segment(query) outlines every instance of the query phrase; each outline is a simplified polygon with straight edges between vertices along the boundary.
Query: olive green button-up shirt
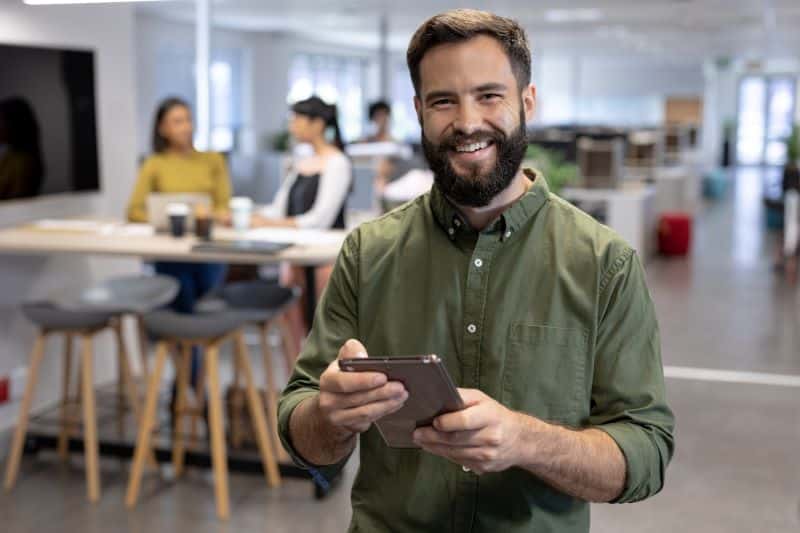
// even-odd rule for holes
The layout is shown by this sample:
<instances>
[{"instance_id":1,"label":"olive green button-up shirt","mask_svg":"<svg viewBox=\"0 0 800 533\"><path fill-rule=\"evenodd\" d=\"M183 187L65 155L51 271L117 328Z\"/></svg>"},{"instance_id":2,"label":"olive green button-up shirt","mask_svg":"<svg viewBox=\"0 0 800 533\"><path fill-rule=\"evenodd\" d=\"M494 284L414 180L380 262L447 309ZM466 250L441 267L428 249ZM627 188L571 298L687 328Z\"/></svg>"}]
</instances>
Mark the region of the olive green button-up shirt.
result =
<instances>
[{"instance_id":1,"label":"olive green button-up shirt","mask_svg":"<svg viewBox=\"0 0 800 533\"><path fill-rule=\"evenodd\" d=\"M395 356L434 353L443 359L457 386L479 389L509 408L552 422L577 428L596 428L606 431L621 448L627 463L627 481L618 502L633 502L655 494L663 486L665 470L673 452L674 417L666 404L657 322L640 261L634 251L612 231L548 191L544 177L527 170L532 187L483 232L474 231L436 187L414 201L356 229L347 237L317 311L313 328L279 404L279 427L282 441L298 463L309 467L292 447L288 421L295 406L318 392L320 376L348 338L360 339L372 356ZM443 458L418 450L387 448L375 426L360 436L360 468L352 490L352 531L436 532L585 532L589 530L589 504L554 489L529 472L518 468L478 476ZM314 466L323 476L333 476L345 462L336 465Z\"/></svg>"}]
</instances>

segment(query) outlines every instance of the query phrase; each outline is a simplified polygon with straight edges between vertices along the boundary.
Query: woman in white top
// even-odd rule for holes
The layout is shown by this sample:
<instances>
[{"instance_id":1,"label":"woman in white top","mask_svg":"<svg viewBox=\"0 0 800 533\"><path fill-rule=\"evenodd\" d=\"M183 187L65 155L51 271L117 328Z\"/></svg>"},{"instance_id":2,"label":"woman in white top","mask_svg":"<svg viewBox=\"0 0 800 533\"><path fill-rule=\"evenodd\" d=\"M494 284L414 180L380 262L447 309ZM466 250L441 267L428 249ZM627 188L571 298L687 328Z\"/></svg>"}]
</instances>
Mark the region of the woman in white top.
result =
<instances>
[{"instance_id":1,"label":"woman in white top","mask_svg":"<svg viewBox=\"0 0 800 533\"><path fill-rule=\"evenodd\" d=\"M289 123L289 131L297 142L310 144L313 149L313 155L292 164L291 170L278 191L273 202L259 211L253 218L253 226L283 226L312 229L345 229L344 217L346 200L352 181L352 169L350 161L343 152L338 123L336 106L327 104L318 97L312 97L292 105L292 116ZM332 142L326 134L332 130L333 136Z\"/></svg>"},{"instance_id":2,"label":"woman in white top","mask_svg":"<svg viewBox=\"0 0 800 533\"><path fill-rule=\"evenodd\" d=\"M293 163L289 172L271 204L263 208L252 217L252 226L278 226L308 229L345 229L345 211L346 199L352 183L352 172L351 163L344 153L338 123L336 106L327 104L318 97L312 97L292 105L292 116L289 123L289 131L297 142L310 144L313 149L313 155ZM300 304L286 311L298 347L311 325L306 323ZM282 284L299 286L306 290L305 273L300 267L283 268ZM326 286L333 266L316 268L315 282L318 294ZM333 140L328 140L327 133L332 130Z\"/></svg>"}]
</instances>

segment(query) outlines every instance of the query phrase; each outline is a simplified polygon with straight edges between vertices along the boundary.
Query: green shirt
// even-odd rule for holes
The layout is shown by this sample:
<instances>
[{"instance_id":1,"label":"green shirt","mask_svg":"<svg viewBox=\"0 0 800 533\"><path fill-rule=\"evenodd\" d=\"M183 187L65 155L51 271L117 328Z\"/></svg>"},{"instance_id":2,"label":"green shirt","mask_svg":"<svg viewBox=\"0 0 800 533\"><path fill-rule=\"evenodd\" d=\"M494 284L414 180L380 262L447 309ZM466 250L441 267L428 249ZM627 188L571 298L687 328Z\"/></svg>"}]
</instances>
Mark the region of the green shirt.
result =
<instances>
[{"instance_id":1,"label":"green shirt","mask_svg":"<svg viewBox=\"0 0 800 533\"><path fill-rule=\"evenodd\" d=\"M435 185L429 193L353 231L345 242L316 315L312 331L279 403L279 424L282 441L299 465L304 464L289 440L289 418L296 405L318 392L319 377L347 339L358 338L374 357L432 353L439 354L458 387L477 388L512 409L565 426L603 429L617 442L627 461L627 481L619 502L637 501L657 493L663 485L665 469L672 455L674 418L666 403L657 322L640 261L634 251L612 231L549 192L544 178L529 171L533 186L484 231L474 232ZM589 530L589 504L553 489L529 472L518 468L479 476L447 460L419 450L387 448L375 426L360 436L360 468L352 490L352 531L439 532L584 532ZM332 476L345 462L318 468L323 476Z\"/></svg>"}]
</instances>

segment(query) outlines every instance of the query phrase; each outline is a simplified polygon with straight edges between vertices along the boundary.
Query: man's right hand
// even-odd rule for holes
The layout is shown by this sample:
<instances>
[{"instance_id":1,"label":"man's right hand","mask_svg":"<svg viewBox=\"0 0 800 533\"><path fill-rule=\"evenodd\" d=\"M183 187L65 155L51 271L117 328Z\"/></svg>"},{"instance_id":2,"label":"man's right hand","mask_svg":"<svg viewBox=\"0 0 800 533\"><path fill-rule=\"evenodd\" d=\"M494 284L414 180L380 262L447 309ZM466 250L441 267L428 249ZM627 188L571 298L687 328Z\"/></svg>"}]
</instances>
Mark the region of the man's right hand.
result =
<instances>
[{"instance_id":1,"label":"man's right hand","mask_svg":"<svg viewBox=\"0 0 800 533\"><path fill-rule=\"evenodd\" d=\"M321 376L318 406L323 421L337 431L338 437L344 440L369 429L373 422L400 409L408 398L408 393L400 382L388 382L385 374L372 372L342 372L337 361L342 359L367 358L366 350L360 342L351 338L341 347L336 361L332 362Z\"/></svg>"}]
</instances>

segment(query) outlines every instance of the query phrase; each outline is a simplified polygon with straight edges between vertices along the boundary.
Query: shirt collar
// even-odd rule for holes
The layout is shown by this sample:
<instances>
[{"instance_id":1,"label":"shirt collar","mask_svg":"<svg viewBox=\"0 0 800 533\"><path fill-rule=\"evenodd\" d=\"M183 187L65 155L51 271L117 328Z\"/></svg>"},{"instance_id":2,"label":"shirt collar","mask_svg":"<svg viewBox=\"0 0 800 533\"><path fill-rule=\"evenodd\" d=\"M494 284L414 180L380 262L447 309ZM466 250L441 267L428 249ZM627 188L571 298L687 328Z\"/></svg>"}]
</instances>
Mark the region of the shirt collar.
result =
<instances>
[{"instance_id":1,"label":"shirt collar","mask_svg":"<svg viewBox=\"0 0 800 533\"><path fill-rule=\"evenodd\" d=\"M526 168L522 170L533 182L529 190L507 208L496 221L490 223L484 231L505 230L505 239L515 232L536 215L540 208L547 202L549 195L549 189L543 175L537 170ZM444 194L435 182L431 189L430 198L431 208L435 218L441 227L451 238L455 238L459 233L472 230L466 220L453 203Z\"/></svg>"}]
</instances>

